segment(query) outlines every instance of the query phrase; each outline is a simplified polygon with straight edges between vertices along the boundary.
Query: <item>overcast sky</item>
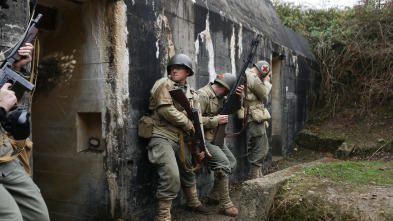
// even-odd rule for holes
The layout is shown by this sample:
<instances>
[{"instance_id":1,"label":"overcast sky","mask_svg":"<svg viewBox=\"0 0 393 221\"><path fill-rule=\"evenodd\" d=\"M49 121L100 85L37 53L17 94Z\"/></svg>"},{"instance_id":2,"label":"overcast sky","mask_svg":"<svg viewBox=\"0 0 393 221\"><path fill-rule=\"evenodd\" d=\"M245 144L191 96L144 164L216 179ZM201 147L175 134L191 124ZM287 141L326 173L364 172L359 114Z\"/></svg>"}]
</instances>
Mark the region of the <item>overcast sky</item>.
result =
<instances>
[{"instance_id":1,"label":"overcast sky","mask_svg":"<svg viewBox=\"0 0 393 221\"><path fill-rule=\"evenodd\" d=\"M287 2L293 2L297 4L301 4L306 6L310 6L314 8L324 9L337 6L341 8L342 7L349 6L351 7L355 5L360 1L358 0L282 0L280 1Z\"/></svg>"}]
</instances>

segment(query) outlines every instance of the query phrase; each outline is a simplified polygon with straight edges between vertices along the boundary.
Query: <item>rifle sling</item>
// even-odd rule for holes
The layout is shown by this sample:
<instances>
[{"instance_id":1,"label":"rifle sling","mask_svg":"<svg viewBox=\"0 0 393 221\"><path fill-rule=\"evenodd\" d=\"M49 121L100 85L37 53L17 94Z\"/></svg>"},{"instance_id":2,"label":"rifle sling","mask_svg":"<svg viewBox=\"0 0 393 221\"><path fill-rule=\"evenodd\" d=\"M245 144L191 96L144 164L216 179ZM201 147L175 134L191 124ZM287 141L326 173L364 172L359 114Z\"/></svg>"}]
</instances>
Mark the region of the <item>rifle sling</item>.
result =
<instances>
[{"instance_id":1,"label":"rifle sling","mask_svg":"<svg viewBox=\"0 0 393 221\"><path fill-rule=\"evenodd\" d=\"M226 138L232 138L236 136L241 134L245 129L247 125L249 110L248 106L245 110L245 116L242 123L243 127L242 128L239 132L233 133L227 133L225 137Z\"/></svg>"},{"instance_id":2,"label":"rifle sling","mask_svg":"<svg viewBox=\"0 0 393 221\"><path fill-rule=\"evenodd\" d=\"M30 83L36 85L37 81L38 71L39 62L40 50L40 46L38 38L35 38L33 41L34 51L33 49L32 59L31 64L32 62L31 70ZM34 93L36 89L36 87L35 86L33 90L29 92L29 101L28 110L31 111L31 109L33 98Z\"/></svg>"},{"instance_id":3,"label":"rifle sling","mask_svg":"<svg viewBox=\"0 0 393 221\"><path fill-rule=\"evenodd\" d=\"M182 130L179 130L180 141L181 155L181 162L184 168L187 170L185 163L185 159L184 144L184 138Z\"/></svg>"},{"instance_id":4,"label":"rifle sling","mask_svg":"<svg viewBox=\"0 0 393 221\"><path fill-rule=\"evenodd\" d=\"M197 164L194 168L190 169L189 170L186 166L185 159L184 142L184 134L182 130L179 130L180 141L181 155L181 161L182 165L184 168L188 173L193 172L197 170L203 166L202 163ZM189 145L191 149L192 147L192 142L189 142ZM195 156L193 157L197 157L199 156Z\"/></svg>"}]
</instances>

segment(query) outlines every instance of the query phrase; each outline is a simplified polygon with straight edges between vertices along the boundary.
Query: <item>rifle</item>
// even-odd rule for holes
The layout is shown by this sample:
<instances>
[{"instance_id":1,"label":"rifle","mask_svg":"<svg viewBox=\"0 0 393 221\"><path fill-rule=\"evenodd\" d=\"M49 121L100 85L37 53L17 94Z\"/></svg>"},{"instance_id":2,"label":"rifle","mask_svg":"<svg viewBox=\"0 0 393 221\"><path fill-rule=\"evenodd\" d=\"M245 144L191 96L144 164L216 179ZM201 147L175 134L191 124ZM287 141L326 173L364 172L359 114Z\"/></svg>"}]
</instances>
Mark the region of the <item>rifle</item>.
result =
<instances>
[{"instance_id":1,"label":"rifle","mask_svg":"<svg viewBox=\"0 0 393 221\"><path fill-rule=\"evenodd\" d=\"M239 107L241 102L237 99L236 94L236 90L239 86L244 84L245 78L245 72L248 67L249 64L252 63L253 58L257 47L258 46L261 35L256 35L258 36L254 39L253 39L250 45L251 47L250 51L248 55L247 60L245 60L242 68L240 72L237 76L237 77L236 81L227 97L224 101L223 106L219 113L221 115L229 115L234 109ZM224 143L226 123L224 124L219 124L214 138L212 142L215 145L222 147Z\"/></svg>"},{"instance_id":2,"label":"rifle","mask_svg":"<svg viewBox=\"0 0 393 221\"><path fill-rule=\"evenodd\" d=\"M210 155L206 146L204 137L204 133L201 127L198 110L196 109L192 109L189 102L182 89L178 88L176 89L168 90L173 99L179 103L184 109L187 113L188 118L193 121L193 125L195 130L195 134L187 136L184 139L185 142L187 142L191 149L191 152L195 160L196 166L191 169L186 169L187 172L192 172L202 167L203 163L199 157L199 153L203 151L208 155Z\"/></svg>"},{"instance_id":3,"label":"rifle","mask_svg":"<svg viewBox=\"0 0 393 221\"><path fill-rule=\"evenodd\" d=\"M18 100L20 100L26 91L30 92L34 89L34 85L24 78L19 73L12 69L12 65L17 61L21 60L21 56L17 52L21 46L22 46L26 43L30 43L34 39L38 32L38 30L35 26L39 21L43 17L40 13L36 18L32 20L30 27L26 33L8 56L0 66L0 88L6 83L11 83L11 87L9 89L13 90ZM30 112L25 109L17 109L7 114L4 112L0 113L0 121L3 128L13 136L15 140L23 140L27 138L30 134L30 121L29 123ZM15 104L12 110L18 107Z\"/></svg>"},{"instance_id":4,"label":"rifle","mask_svg":"<svg viewBox=\"0 0 393 221\"><path fill-rule=\"evenodd\" d=\"M1 65L0 68L0 88L6 83L10 83L13 85L9 88L14 91L19 101L21 97L22 97L25 91L29 92L34 89L34 85L27 80L19 74L14 70L12 69L12 65L17 61L21 60L21 56L17 52L21 46L22 46L26 43L30 43L34 39L38 32L38 30L35 26L39 21L42 17L42 15L38 14L37 18L32 20L31 24L28 30L21 41L16 45L12 51Z\"/></svg>"}]
</instances>

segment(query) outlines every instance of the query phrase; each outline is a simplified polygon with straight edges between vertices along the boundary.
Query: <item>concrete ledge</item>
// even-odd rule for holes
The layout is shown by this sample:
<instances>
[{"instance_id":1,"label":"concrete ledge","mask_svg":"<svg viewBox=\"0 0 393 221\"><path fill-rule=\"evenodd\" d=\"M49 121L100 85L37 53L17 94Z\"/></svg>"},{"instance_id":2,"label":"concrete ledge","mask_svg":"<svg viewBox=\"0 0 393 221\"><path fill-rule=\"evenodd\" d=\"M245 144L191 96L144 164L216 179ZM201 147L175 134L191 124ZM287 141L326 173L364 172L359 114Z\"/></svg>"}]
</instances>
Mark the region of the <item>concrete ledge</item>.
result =
<instances>
[{"instance_id":1,"label":"concrete ledge","mask_svg":"<svg viewBox=\"0 0 393 221\"><path fill-rule=\"evenodd\" d=\"M236 218L236 220L248 221L255 220L265 220L267 214L273 202L274 197L280 189L286 182L290 178L300 172L302 167L318 165L324 163L336 161L338 160L331 158L322 158L322 159L305 164L301 164L267 175L262 178L245 181L239 189L232 190L230 194L232 201L239 210L239 214ZM216 213L212 215L208 216L191 213L180 208L172 210L173 220L184 220L197 221L208 220L221 221L234 220L235 218L222 215ZM206 205L211 209L216 212L218 211L218 206Z\"/></svg>"},{"instance_id":2,"label":"concrete ledge","mask_svg":"<svg viewBox=\"0 0 393 221\"><path fill-rule=\"evenodd\" d=\"M334 154L340 146L345 140L341 138L331 137L326 136L317 134L309 130L305 129L298 133L296 137L296 144L301 147L312 150L316 151L327 152Z\"/></svg>"}]
</instances>

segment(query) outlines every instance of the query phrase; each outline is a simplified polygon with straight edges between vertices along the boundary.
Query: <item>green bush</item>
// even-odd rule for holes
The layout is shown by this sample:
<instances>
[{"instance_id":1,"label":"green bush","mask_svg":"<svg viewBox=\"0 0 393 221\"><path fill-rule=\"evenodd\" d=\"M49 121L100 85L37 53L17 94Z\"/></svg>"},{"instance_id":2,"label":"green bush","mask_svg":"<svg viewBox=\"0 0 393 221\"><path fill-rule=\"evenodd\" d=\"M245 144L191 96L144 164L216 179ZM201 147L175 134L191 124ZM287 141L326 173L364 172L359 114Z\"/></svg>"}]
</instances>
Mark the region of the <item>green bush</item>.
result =
<instances>
[{"instance_id":1,"label":"green bush","mask_svg":"<svg viewBox=\"0 0 393 221\"><path fill-rule=\"evenodd\" d=\"M319 94L319 107L328 109L331 114L347 105L361 108L365 110L377 105L392 105L393 95L393 8L392 1L370 0L362 0L359 5L352 8L332 8L323 10L296 5L292 3L285 3L280 0L274 0L273 3L283 24L301 34L308 39L319 66L322 81Z\"/></svg>"}]
</instances>

